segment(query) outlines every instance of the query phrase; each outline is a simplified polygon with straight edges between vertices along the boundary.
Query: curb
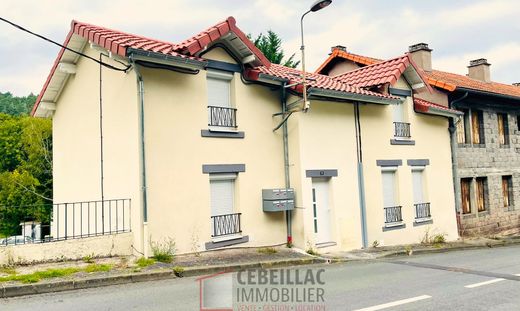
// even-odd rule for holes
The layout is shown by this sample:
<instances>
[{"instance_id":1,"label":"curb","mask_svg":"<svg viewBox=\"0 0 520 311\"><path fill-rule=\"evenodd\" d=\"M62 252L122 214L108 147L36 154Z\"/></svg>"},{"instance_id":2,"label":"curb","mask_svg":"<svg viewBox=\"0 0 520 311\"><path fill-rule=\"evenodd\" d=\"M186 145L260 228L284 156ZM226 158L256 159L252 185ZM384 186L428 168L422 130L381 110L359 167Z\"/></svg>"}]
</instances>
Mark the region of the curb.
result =
<instances>
[{"instance_id":1,"label":"curb","mask_svg":"<svg viewBox=\"0 0 520 311\"><path fill-rule=\"evenodd\" d=\"M470 250L490 248L509 246L520 244L520 240L495 240L494 242L490 242L485 244L468 244L442 248L425 248L413 249L413 255L408 255L407 251L403 249L384 252L384 251L379 254L375 253L373 258L334 258L320 257L324 259L328 259L332 263L341 263L357 261L366 261L382 259L386 259L390 257L395 257L419 255L428 254L445 253L453 251Z\"/></svg>"},{"instance_id":2,"label":"curb","mask_svg":"<svg viewBox=\"0 0 520 311\"><path fill-rule=\"evenodd\" d=\"M127 274L112 276L96 277L92 277L76 280L66 280L37 284L30 284L2 286L0 289L0 298L8 298L22 296L59 292L116 285L179 278L171 269L166 271L152 271L143 273ZM188 277L211 274L226 271L238 271L247 269L264 268L318 264L329 262L325 259L317 258L305 258L301 259L295 259L249 263L233 265L226 265L202 267L196 267L186 268L181 277Z\"/></svg>"}]
</instances>

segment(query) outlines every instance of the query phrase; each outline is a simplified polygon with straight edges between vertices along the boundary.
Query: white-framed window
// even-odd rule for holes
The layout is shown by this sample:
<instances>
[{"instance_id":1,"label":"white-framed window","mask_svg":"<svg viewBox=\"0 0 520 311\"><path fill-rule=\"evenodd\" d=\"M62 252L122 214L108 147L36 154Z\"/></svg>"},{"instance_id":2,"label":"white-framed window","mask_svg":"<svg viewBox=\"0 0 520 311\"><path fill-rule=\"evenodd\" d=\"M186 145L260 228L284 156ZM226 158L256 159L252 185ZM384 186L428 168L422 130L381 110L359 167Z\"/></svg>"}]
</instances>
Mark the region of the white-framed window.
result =
<instances>
[{"instance_id":1,"label":"white-framed window","mask_svg":"<svg viewBox=\"0 0 520 311\"><path fill-rule=\"evenodd\" d=\"M406 99L399 103L393 105L392 110L393 108L393 116L394 134L394 138L398 140L407 140L411 138L410 128L410 124L407 120L406 115L406 108L411 97L406 97Z\"/></svg>"},{"instance_id":2,"label":"white-framed window","mask_svg":"<svg viewBox=\"0 0 520 311\"><path fill-rule=\"evenodd\" d=\"M389 226L400 225L402 222L402 214L401 207L398 203L397 178L397 167L382 167L382 181L384 217L385 226Z\"/></svg>"},{"instance_id":3,"label":"white-framed window","mask_svg":"<svg viewBox=\"0 0 520 311\"><path fill-rule=\"evenodd\" d=\"M431 219L430 206L430 202L428 202L424 179L425 179L424 171L426 166L412 166L413 199L415 214L415 221L420 222L427 221Z\"/></svg>"},{"instance_id":4,"label":"white-framed window","mask_svg":"<svg viewBox=\"0 0 520 311\"><path fill-rule=\"evenodd\" d=\"M211 235L214 240L225 240L241 234L240 218L241 214L236 212L235 185L237 174L235 173L226 173L222 174L210 174L210 182L211 228Z\"/></svg>"},{"instance_id":5,"label":"white-framed window","mask_svg":"<svg viewBox=\"0 0 520 311\"><path fill-rule=\"evenodd\" d=\"M207 87L208 109L208 126L212 129L227 131L237 129L236 116L236 110L233 104L233 94L232 89L233 83L233 73L215 70L207 70Z\"/></svg>"}]
</instances>

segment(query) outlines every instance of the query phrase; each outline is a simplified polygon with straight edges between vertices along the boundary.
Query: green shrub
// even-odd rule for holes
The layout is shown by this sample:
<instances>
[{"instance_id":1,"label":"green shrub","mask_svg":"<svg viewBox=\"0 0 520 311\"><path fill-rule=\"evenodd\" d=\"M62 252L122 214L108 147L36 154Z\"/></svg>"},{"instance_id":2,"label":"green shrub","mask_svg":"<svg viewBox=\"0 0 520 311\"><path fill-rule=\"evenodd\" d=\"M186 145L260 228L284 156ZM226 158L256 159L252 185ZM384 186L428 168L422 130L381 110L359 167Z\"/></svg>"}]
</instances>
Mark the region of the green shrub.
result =
<instances>
[{"instance_id":1,"label":"green shrub","mask_svg":"<svg viewBox=\"0 0 520 311\"><path fill-rule=\"evenodd\" d=\"M142 268L146 267L155 263L155 259L151 258L140 257L135 263L137 264L137 266Z\"/></svg>"},{"instance_id":2,"label":"green shrub","mask_svg":"<svg viewBox=\"0 0 520 311\"><path fill-rule=\"evenodd\" d=\"M153 258L157 261L165 263L171 263L175 254L176 249L176 245L174 240L170 238L170 239L165 240L162 242L152 242L151 245L152 250L153 254Z\"/></svg>"},{"instance_id":3,"label":"green shrub","mask_svg":"<svg viewBox=\"0 0 520 311\"><path fill-rule=\"evenodd\" d=\"M179 266L175 266L173 269L174 274L178 277L182 277L185 270L183 267Z\"/></svg>"},{"instance_id":4,"label":"green shrub","mask_svg":"<svg viewBox=\"0 0 520 311\"><path fill-rule=\"evenodd\" d=\"M88 273L99 272L107 272L111 270L112 269L112 265L106 264L90 264L83 270Z\"/></svg>"}]
</instances>

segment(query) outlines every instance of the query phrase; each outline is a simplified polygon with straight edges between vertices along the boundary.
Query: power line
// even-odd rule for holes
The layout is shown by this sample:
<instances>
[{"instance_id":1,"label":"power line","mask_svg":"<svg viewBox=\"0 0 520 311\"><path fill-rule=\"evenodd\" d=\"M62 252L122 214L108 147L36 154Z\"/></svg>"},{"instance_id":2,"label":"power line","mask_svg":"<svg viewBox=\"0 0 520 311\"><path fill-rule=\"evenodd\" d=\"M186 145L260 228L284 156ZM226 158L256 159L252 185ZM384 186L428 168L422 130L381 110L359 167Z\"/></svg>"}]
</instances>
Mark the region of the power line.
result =
<instances>
[{"instance_id":1,"label":"power line","mask_svg":"<svg viewBox=\"0 0 520 311\"><path fill-rule=\"evenodd\" d=\"M44 36L31 31L19 25L4 18L0 17L0 20L18 29L37 37L58 46L66 50L84 57L89 59L107 68L118 71L127 72L127 71L131 66L129 65L125 67L127 68L119 68L103 62L96 59L83 53L76 51L65 46L55 41Z\"/></svg>"}]
</instances>

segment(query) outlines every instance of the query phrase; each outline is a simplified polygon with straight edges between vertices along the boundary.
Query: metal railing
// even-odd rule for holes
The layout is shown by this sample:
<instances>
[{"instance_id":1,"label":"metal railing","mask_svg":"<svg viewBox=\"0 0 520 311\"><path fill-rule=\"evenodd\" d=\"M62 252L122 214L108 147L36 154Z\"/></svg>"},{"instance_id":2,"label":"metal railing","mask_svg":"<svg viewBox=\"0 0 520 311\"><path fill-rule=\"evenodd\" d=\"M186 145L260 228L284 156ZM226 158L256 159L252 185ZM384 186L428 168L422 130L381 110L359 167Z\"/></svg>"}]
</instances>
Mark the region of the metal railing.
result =
<instances>
[{"instance_id":1,"label":"metal railing","mask_svg":"<svg viewBox=\"0 0 520 311\"><path fill-rule=\"evenodd\" d=\"M431 218L430 209L430 203L428 202L426 203L422 203L414 204L415 210L416 219L418 219Z\"/></svg>"},{"instance_id":2,"label":"metal railing","mask_svg":"<svg viewBox=\"0 0 520 311\"><path fill-rule=\"evenodd\" d=\"M237 128L236 119L236 114L237 108L231 108L215 106L208 106L209 121L208 125L211 126L224 127Z\"/></svg>"},{"instance_id":3,"label":"metal railing","mask_svg":"<svg viewBox=\"0 0 520 311\"><path fill-rule=\"evenodd\" d=\"M409 138L411 137L410 130L410 123L400 122L393 122L394 124L394 137L401 138Z\"/></svg>"},{"instance_id":4,"label":"metal railing","mask_svg":"<svg viewBox=\"0 0 520 311\"><path fill-rule=\"evenodd\" d=\"M223 215L211 216L212 222L212 237L218 237L228 235L237 234L241 233L241 226L240 221L241 213L235 213L233 214L227 214Z\"/></svg>"},{"instance_id":5,"label":"metal railing","mask_svg":"<svg viewBox=\"0 0 520 311\"><path fill-rule=\"evenodd\" d=\"M0 228L7 232L7 236L0 240L0 246L14 245L32 243L40 243L82 238L131 232L131 199L112 199L100 201L91 201L51 204L16 207L1 207L0 212ZM18 216L14 219L11 215L15 209L31 216ZM8 223L12 225L7 229L1 223ZM39 218L44 219L43 221L35 221ZM18 228L14 227L19 223Z\"/></svg>"},{"instance_id":6,"label":"metal railing","mask_svg":"<svg viewBox=\"0 0 520 311\"><path fill-rule=\"evenodd\" d=\"M385 224L389 224L402 222L402 207L400 206L394 206L392 207L386 207L384 208L385 212Z\"/></svg>"}]
</instances>

